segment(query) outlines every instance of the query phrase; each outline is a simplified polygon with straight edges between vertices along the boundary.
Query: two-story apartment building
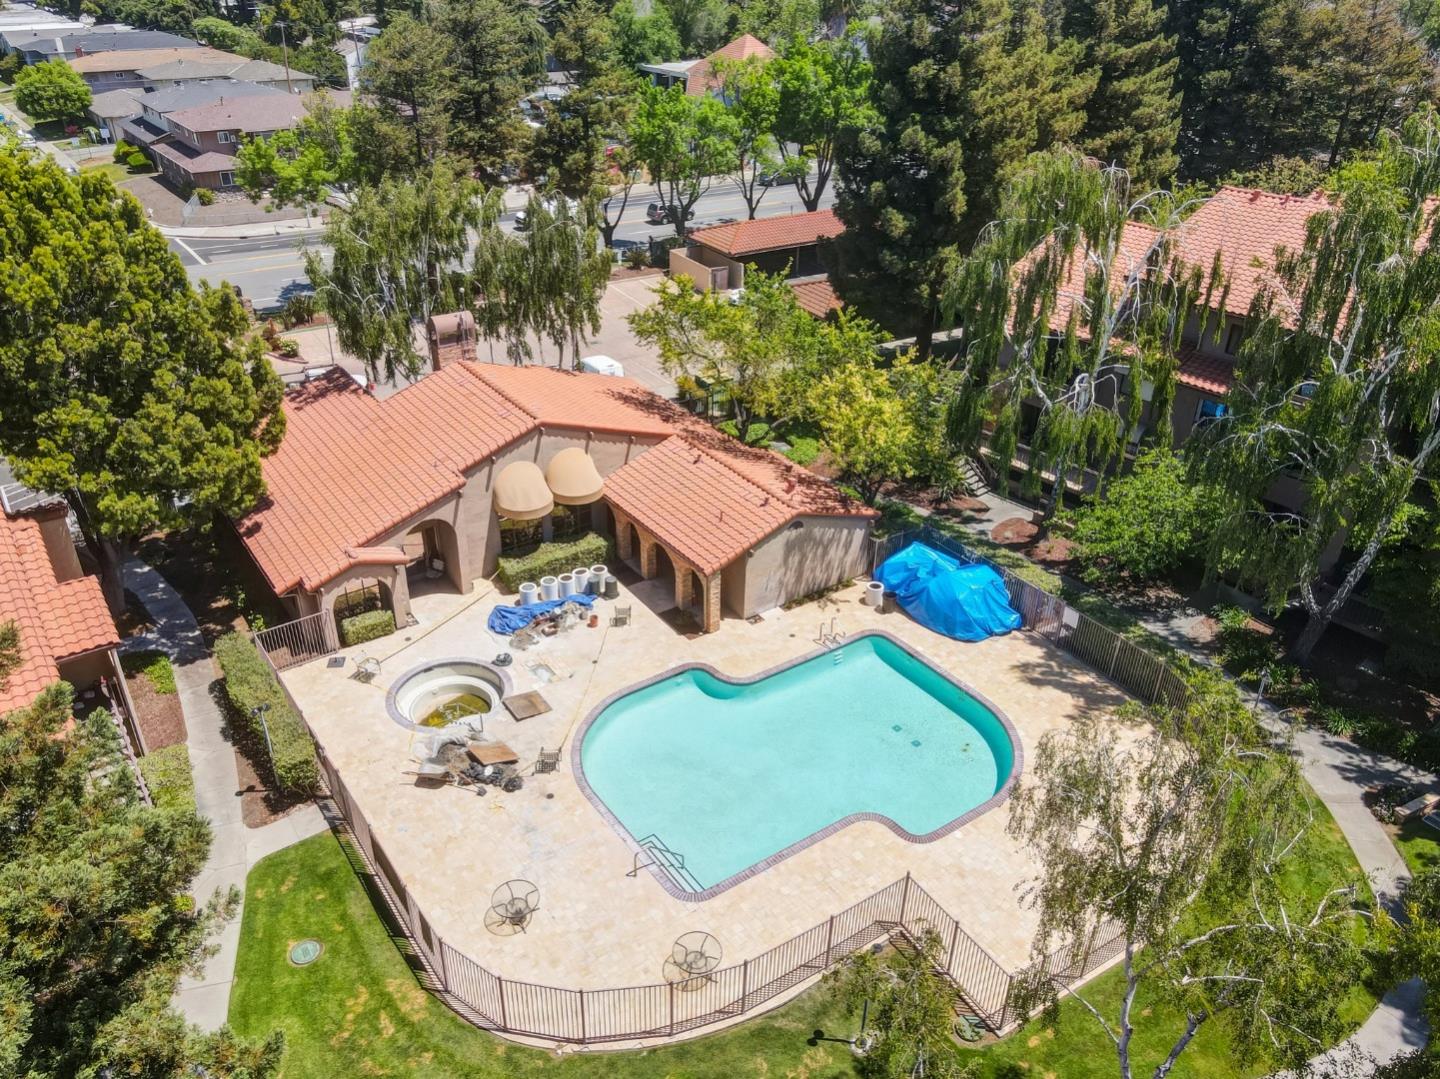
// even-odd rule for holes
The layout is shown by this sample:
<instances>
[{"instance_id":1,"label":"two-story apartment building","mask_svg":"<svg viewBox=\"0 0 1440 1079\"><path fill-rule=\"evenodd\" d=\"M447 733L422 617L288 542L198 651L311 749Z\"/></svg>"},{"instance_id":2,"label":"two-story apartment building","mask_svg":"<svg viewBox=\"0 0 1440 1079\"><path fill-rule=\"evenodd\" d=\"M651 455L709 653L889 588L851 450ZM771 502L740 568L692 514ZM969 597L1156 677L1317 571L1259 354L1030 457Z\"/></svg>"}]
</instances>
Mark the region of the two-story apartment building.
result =
<instances>
[{"instance_id":1,"label":"two-story apartment building","mask_svg":"<svg viewBox=\"0 0 1440 1079\"><path fill-rule=\"evenodd\" d=\"M201 82L227 79L248 82L297 93L311 92L315 86L315 78L309 74L265 61L250 59L204 46L196 46L192 41L188 46L111 51L74 57L67 62L97 94L122 88L152 91Z\"/></svg>"},{"instance_id":2,"label":"two-story apartment building","mask_svg":"<svg viewBox=\"0 0 1440 1079\"><path fill-rule=\"evenodd\" d=\"M121 124L122 137L145 150L168 181L182 187L225 188L235 186L235 160L240 144L247 138L263 137L295 127L308 112L301 97L268 87L229 82L175 88L142 97L140 115Z\"/></svg>"},{"instance_id":3,"label":"two-story apartment building","mask_svg":"<svg viewBox=\"0 0 1440 1079\"><path fill-rule=\"evenodd\" d=\"M58 59L68 61L77 57L112 52L129 52L154 49L193 49L202 47L197 42L179 35L160 30L141 30L119 25L93 27L86 29L67 29L62 32L46 27L23 32L6 32L0 40L4 52L18 51L27 65Z\"/></svg>"},{"instance_id":4,"label":"two-story apartment building","mask_svg":"<svg viewBox=\"0 0 1440 1079\"><path fill-rule=\"evenodd\" d=\"M772 49L753 35L744 34L730 42L707 57L651 64L640 64L639 69L654 85L665 87L678 84L683 86L688 95L695 96L719 92L719 81L714 72L714 62L721 60L741 61L752 58L768 60L776 56Z\"/></svg>"}]
</instances>

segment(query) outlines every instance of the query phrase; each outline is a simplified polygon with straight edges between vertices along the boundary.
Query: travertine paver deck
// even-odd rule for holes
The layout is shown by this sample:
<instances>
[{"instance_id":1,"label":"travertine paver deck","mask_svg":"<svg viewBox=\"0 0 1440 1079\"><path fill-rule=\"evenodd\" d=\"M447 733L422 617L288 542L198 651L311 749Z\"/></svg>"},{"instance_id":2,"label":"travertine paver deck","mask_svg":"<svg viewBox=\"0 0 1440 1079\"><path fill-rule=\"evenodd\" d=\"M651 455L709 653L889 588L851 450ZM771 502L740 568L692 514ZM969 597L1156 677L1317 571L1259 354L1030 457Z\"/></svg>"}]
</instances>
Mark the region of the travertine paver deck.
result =
<instances>
[{"instance_id":1,"label":"travertine paver deck","mask_svg":"<svg viewBox=\"0 0 1440 1079\"><path fill-rule=\"evenodd\" d=\"M657 982L672 940L685 931L704 928L722 940L728 962L760 954L908 872L1005 966L1015 970L1027 962L1035 920L1021 905L1018 888L1035 870L1020 844L1006 836L1004 806L930 844L910 844L877 823L857 823L706 902L690 904L670 897L646 871L632 877L633 853L582 795L563 755L560 773L528 778L521 793L479 796L457 787L418 787L407 771L417 733L399 727L385 712L385 694L394 681L425 660L465 656L487 659L506 647L484 627L498 596L482 581L472 596L425 596L414 601L418 626L342 654L381 658L382 674L369 686L353 679L354 661L337 670L315 661L283 676L392 862L436 931L453 946L504 977L572 988L594 989ZM607 695L680 662L702 661L734 675L750 675L815 650L818 626L834 617L848 634L882 628L989 698L1013 720L1029 760L1042 734L1088 711L1105 711L1123 699L1116 688L1032 635L1021 631L973 645L943 638L898 613L885 615L861 605L859 585L825 603L774 614L758 625L728 618L716 634L686 640L627 590L617 602L634 607L631 626L609 628L610 602L597 603L601 628L582 627L514 655L516 691L541 687L553 711L520 724L501 713L488 717L486 732L516 748L525 766L543 749L565 748L578 722ZM540 887L540 910L524 935L501 937L488 932L482 921L493 888L518 876ZM554 670L555 679L542 683L527 666L539 662ZM654 595L655 583L646 583L637 594Z\"/></svg>"}]
</instances>

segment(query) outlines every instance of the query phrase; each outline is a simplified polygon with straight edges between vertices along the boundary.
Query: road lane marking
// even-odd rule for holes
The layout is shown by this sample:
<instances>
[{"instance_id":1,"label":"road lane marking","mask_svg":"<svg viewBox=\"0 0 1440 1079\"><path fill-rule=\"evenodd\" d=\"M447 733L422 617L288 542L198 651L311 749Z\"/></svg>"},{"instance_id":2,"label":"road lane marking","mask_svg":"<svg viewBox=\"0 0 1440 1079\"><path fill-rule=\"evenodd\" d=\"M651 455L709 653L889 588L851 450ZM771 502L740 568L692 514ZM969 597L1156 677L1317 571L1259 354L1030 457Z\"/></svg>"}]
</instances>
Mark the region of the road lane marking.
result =
<instances>
[{"instance_id":1,"label":"road lane marking","mask_svg":"<svg viewBox=\"0 0 1440 1079\"><path fill-rule=\"evenodd\" d=\"M178 237L172 237L177 246L179 247L193 258L199 266L203 266L207 265L207 261L191 247Z\"/></svg>"}]
</instances>

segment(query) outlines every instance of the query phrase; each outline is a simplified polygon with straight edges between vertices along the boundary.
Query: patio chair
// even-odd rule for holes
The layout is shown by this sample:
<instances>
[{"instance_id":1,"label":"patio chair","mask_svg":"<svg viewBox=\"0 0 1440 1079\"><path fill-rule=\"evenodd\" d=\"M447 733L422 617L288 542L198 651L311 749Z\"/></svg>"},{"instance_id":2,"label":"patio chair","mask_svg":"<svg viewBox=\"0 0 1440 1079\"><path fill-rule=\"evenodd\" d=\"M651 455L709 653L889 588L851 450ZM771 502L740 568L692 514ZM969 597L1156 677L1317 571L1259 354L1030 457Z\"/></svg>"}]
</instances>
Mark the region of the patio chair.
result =
<instances>
[{"instance_id":1,"label":"patio chair","mask_svg":"<svg viewBox=\"0 0 1440 1079\"><path fill-rule=\"evenodd\" d=\"M542 749L539 753L533 770L534 774L549 774L557 771L560 757L560 751L547 751Z\"/></svg>"},{"instance_id":2,"label":"patio chair","mask_svg":"<svg viewBox=\"0 0 1440 1079\"><path fill-rule=\"evenodd\" d=\"M631 606L616 606L611 617L610 623L611 627L626 626L630 625L631 613Z\"/></svg>"}]
</instances>

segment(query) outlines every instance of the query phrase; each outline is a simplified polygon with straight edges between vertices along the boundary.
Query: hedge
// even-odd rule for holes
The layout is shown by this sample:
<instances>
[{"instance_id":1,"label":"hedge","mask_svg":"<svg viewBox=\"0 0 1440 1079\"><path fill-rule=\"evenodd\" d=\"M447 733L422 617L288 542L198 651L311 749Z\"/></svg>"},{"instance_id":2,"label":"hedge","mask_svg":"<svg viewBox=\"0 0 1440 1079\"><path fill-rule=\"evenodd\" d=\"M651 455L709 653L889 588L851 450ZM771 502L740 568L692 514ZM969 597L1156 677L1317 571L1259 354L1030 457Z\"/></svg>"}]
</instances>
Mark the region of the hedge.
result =
<instances>
[{"instance_id":1,"label":"hedge","mask_svg":"<svg viewBox=\"0 0 1440 1079\"><path fill-rule=\"evenodd\" d=\"M263 745L264 732L256 710L263 706L270 737L276 783L288 790L307 793L319 788L319 772L311 740L302 720L290 705L269 663L258 651L247 634L234 632L217 641L214 652L223 672L226 695L238 723Z\"/></svg>"},{"instance_id":2,"label":"hedge","mask_svg":"<svg viewBox=\"0 0 1440 1079\"><path fill-rule=\"evenodd\" d=\"M188 749L184 743L177 743L154 751L140 758L138 764L157 808L165 808L197 810Z\"/></svg>"},{"instance_id":3,"label":"hedge","mask_svg":"<svg viewBox=\"0 0 1440 1079\"><path fill-rule=\"evenodd\" d=\"M166 653L150 650L124 653L121 656L121 666L127 675L143 675L157 694L172 695L178 693L173 668Z\"/></svg>"},{"instance_id":4,"label":"hedge","mask_svg":"<svg viewBox=\"0 0 1440 1079\"><path fill-rule=\"evenodd\" d=\"M340 623L340 636L343 646L349 646L367 642L387 635L395 631L396 625L393 612L386 610L378 610L365 612L345 618Z\"/></svg>"},{"instance_id":5,"label":"hedge","mask_svg":"<svg viewBox=\"0 0 1440 1079\"><path fill-rule=\"evenodd\" d=\"M568 572L578 567L588 567L593 564L610 562L613 555L613 545L609 539L597 533L588 533L572 541L544 543L530 553L517 556L501 557L498 562L498 581L509 591L516 591L520 584L527 581L538 581L540 577Z\"/></svg>"}]
</instances>

